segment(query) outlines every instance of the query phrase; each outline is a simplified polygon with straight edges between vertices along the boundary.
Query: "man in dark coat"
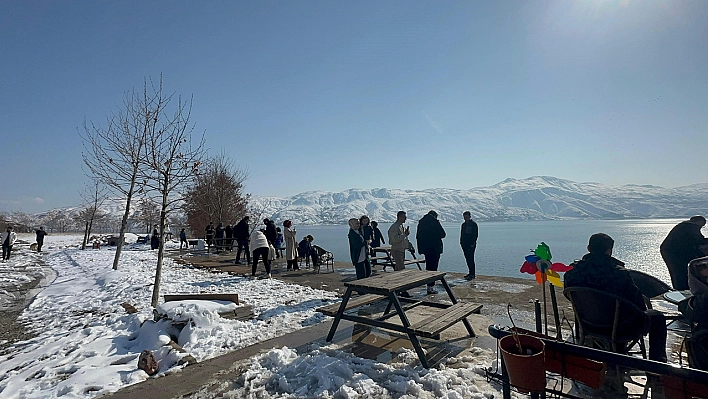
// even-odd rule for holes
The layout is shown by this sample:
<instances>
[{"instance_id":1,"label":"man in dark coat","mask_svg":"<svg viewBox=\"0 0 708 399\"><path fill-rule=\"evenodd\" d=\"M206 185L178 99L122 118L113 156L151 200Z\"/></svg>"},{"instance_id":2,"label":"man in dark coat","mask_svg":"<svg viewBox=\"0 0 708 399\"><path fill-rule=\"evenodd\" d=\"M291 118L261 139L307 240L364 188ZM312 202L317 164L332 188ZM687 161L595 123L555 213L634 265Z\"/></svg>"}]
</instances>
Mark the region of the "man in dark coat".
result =
<instances>
[{"instance_id":1,"label":"man in dark coat","mask_svg":"<svg viewBox=\"0 0 708 399\"><path fill-rule=\"evenodd\" d=\"M476 222L472 220L470 211L465 211L463 214L464 222L461 227L460 239L460 243L465 257L469 272L464 278L468 280L476 279L476 267L474 258L478 236L478 226Z\"/></svg>"},{"instance_id":2,"label":"man in dark coat","mask_svg":"<svg viewBox=\"0 0 708 399\"><path fill-rule=\"evenodd\" d=\"M44 238L47 234L42 225L40 227L36 232L37 252L41 252L44 240Z\"/></svg>"},{"instance_id":3,"label":"man in dark coat","mask_svg":"<svg viewBox=\"0 0 708 399\"><path fill-rule=\"evenodd\" d=\"M214 238L215 229L213 223L214 222L210 222L208 226L205 229L205 236L206 242L208 249L209 249L213 242Z\"/></svg>"},{"instance_id":4,"label":"man in dark coat","mask_svg":"<svg viewBox=\"0 0 708 399\"><path fill-rule=\"evenodd\" d=\"M644 298L628 272L624 267L624 263L612 256L614 241L608 234L600 233L591 235L587 248L589 252L580 260L573 263L573 269L565 273L564 280L565 287L586 287L604 291L624 298L631 302L650 316L651 323L649 330L649 359L666 362L666 320L663 314L655 310L647 309Z\"/></svg>"},{"instance_id":5,"label":"man in dark coat","mask_svg":"<svg viewBox=\"0 0 708 399\"><path fill-rule=\"evenodd\" d=\"M265 231L265 235L270 245L271 244L272 245L275 241L277 237L277 233L276 229L275 222L270 220L266 218L264 221L263 221L266 227Z\"/></svg>"},{"instance_id":6,"label":"man in dark coat","mask_svg":"<svg viewBox=\"0 0 708 399\"><path fill-rule=\"evenodd\" d=\"M688 263L692 260L706 255L700 246L708 244L708 239L704 238L701 232L702 227L706 225L706 219L702 216L693 216L689 220L681 222L672 229L660 246L661 255L669 270L672 282L673 288L677 290L685 290L689 289L688 282Z\"/></svg>"},{"instance_id":7,"label":"man in dark coat","mask_svg":"<svg viewBox=\"0 0 708 399\"><path fill-rule=\"evenodd\" d=\"M437 271L439 263L440 256L443 252L443 245L442 240L447 235L437 218L438 214L432 210L420 219L416 234L416 238L419 252L425 256L426 264L426 270L433 271ZM428 284L427 292L430 294L436 293L434 286L434 281Z\"/></svg>"},{"instance_id":8,"label":"man in dark coat","mask_svg":"<svg viewBox=\"0 0 708 399\"><path fill-rule=\"evenodd\" d=\"M238 246L236 259L234 264L242 264L240 261L241 252L244 251L246 256L247 264L251 264L251 259L249 247L249 217L245 216L233 229L233 234Z\"/></svg>"},{"instance_id":9,"label":"man in dark coat","mask_svg":"<svg viewBox=\"0 0 708 399\"><path fill-rule=\"evenodd\" d=\"M219 223L216 228L215 233L215 237L216 245L215 243L217 253L219 253L220 249L222 249L224 244L224 240L225 230L222 222L219 222Z\"/></svg>"}]
</instances>

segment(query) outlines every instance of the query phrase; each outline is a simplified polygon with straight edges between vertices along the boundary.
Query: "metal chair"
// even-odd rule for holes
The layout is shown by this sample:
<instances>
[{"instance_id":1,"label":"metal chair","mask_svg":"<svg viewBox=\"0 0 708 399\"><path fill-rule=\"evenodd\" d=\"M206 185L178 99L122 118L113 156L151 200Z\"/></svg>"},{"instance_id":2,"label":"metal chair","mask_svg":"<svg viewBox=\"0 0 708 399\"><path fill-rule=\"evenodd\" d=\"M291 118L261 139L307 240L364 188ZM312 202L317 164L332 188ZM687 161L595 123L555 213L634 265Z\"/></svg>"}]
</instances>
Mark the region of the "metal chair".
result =
<instances>
[{"instance_id":1,"label":"metal chair","mask_svg":"<svg viewBox=\"0 0 708 399\"><path fill-rule=\"evenodd\" d=\"M618 353L629 354L631 349L638 344L639 350L643 358L647 358L646 348L643 337L648 333L650 324L650 316L633 303L622 297L597 289L582 287L567 287L563 293L571 302L575 314L578 344Z\"/></svg>"},{"instance_id":2,"label":"metal chair","mask_svg":"<svg viewBox=\"0 0 708 399\"><path fill-rule=\"evenodd\" d=\"M334 257L332 253L317 245L313 245L313 249L316 251L318 259L318 264L316 268L316 272L320 273L319 272L322 265L325 265L326 269L330 268L334 271L333 263L334 261Z\"/></svg>"}]
</instances>

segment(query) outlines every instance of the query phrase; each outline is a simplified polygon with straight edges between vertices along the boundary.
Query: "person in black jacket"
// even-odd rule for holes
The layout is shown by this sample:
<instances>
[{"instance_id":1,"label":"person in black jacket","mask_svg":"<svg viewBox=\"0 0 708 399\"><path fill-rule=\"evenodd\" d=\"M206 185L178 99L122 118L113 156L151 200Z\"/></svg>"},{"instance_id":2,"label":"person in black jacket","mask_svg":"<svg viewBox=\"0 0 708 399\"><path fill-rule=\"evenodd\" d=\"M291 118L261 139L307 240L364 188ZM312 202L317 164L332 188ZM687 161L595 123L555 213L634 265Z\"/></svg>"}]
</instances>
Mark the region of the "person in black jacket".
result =
<instances>
[{"instance_id":1,"label":"person in black jacket","mask_svg":"<svg viewBox=\"0 0 708 399\"><path fill-rule=\"evenodd\" d=\"M650 317L651 322L649 332L649 359L659 361L666 362L666 320L664 315L656 310L648 309L643 296L622 262L612 256L614 241L609 235L601 233L591 235L587 248L589 252L580 260L573 263L573 269L564 274L564 287L586 287L604 291L622 297L633 303L640 309L644 310Z\"/></svg>"},{"instance_id":2,"label":"person in black jacket","mask_svg":"<svg viewBox=\"0 0 708 399\"><path fill-rule=\"evenodd\" d=\"M689 220L681 222L672 229L660 246L660 250L662 257L668 268L672 282L673 288L677 290L685 290L689 289L688 280L688 263L692 260L706 255L700 246L708 244L708 239L704 238L701 232L702 227L706 225L706 219L702 216L693 216Z\"/></svg>"},{"instance_id":3,"label":"person in black jacket","mask_svg":"<svg viewBox=\"0 0 708 399\"><path fill-rule=\"evenodd\" d=\"M247 264L251 264L251 258L249 246L249 217L245 216L233 229L233 234L238 246L235 264L242 264L240 261L241 252L244 251L247 262Z\"/></svg>"},{"instance_id":4,"label":"person in black jacket","mask_svg":"<svg viewBox=\"0 0 708 399\"><path fill-rule=\"evenodd\" d=\"M478 226L476 222L472 220L470 211L465 211L463 214L464 222L461 227L460 240L460 244L462 248L468 268L469 272L465 277L466 280L476 279L476 267L474 258L478 236Z\"/></svg>"},{"instance_id":5,"label":"person in black jacket","mask_svg":"<svg viewBox=\"0 0 708 399\"><path fill-rule=\"evenodd\" d=\"M233 230L231 225L229 224L228 223L225 229L225 237L224 246L226 250L231 251L232 251L233 247Z\"/></svg>"},{"instance_id":6,"label":"person in black jacket","mask_svg":"<svg viewBox=\"0 0 708 399\"><path fill-rule=\"evenodd\" d=\"M158 226L159 225L155 224L151 238L151 249L158 249L160 244L160 238L158 230Z\"/></svg>"},{"instance_id":7,"label":"person in black jacket","mask_svg":"<svg viewBox=\"0 0 708 399\"><path fill-rule=\"evenodd\" d=\"M223 248L224 242L225 230L222 222L219 222L219 223L216 228L215 233L215 239L216 243L215 243L217 255L222 248Z\"/></svg>"},{"instance_id":8,"label":"person in black jacket","mask_svg":"<svg viewBox=\"0 0 708 399\"><path fill-rule=\"evenodd\" d=\"M277 237L277 234L275 222L267 218L263 220L263 221L266 227L265 228L265 235L270 245L273 245Z\"/></svg>"},{"instance_id":9,"label":"person in black jacket","mask_svg":"<svg viewBox=\"0 0 708 399\"><path fill-rule=\"evenodd\" d=\"M36 232L37 252L42 252L42 248L44 241L44 237L49 234L47 234L43 227L41 225L39 229L34 232Z\"/></svg>"},{"instance_id":10,"label":"person in black jacket","mask_svg":"<svg viewBox=\"0 0 708 399\"><path fill-rule=\"evenodd\" d=\"M418 252L425 256L426 264L426 270L433 271L437 271L439 263L440 256L443 252L443 244L442 239L446 237L446 233L437 218L438 214L432 210L420 219L416 233L416 237L418 248ZM435 282L430 282L427 289L428 294L436 293L434 286Z\"/></svg>"},{"instance_id":11,"label":"person in black jacket","mask_svg":"<svg viewBox=\"0 0 708 399\"><path fill-rule=\"evenodd\" d=\"M205 229L205 236L207 247L208 247L207 252L208 252L213 242L214 238L215 229L214 228L213 222L210 222L208 226Z\"/></svg>"}]
</instances>

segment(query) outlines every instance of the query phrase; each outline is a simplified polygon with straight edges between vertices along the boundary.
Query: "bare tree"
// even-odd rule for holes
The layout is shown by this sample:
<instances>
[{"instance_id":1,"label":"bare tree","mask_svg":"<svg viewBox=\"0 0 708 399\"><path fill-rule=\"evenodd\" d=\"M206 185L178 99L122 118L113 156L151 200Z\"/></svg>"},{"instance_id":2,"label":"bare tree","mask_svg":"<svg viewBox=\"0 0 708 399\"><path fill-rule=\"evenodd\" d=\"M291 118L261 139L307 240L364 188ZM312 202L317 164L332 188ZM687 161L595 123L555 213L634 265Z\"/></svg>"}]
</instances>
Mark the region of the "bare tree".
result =
<instances>
[{"instance_id":1,"label":"bare tree","mask_svg":"<svg viewBox=\"0 0 708 399\"><path fill-rule=\"evenodd\" d=\"M211 221L230 223L235 223L246 214L249 196L243 192L245 181L248 177L248 172L235 167L222 151L220 154L207 160L186 190L183 196L184 200L183 205L187 218L187 223L193 232L199 231Z\"/></svg>"},{"instance_id":2,"label":"bare tree","mask_svg":"<svg viewBox=\"0 0 708 399\"><path fill-rule=\"evenodd\" d=\"M106 187L101 184L100 180L96 179L93 179L90 186L89 184L80 195L86 205L84 207L77 216L77 220L85 223L84 238L82 245L82 250L85 249L89 236L90 237L94 222L104 219L107 215L105 212L100 211L100 208L106 199Z\"/></svg>"},{"instance_id":3,"label":"bare tree","mask_svg":"<svg viewBox=\"0 0 708 399\"><path fill-rule=\"evenodd\" d=\"M151 304L154 308L158 305L161 274L164 256L164 250L165 230L168 213L174 210L181 201L178 193L196 174L204 156L204 136L197 142L193 144L191 134L193 130L190 119L191 115L192 99L185 101L178 97L176 106L172 114L168 114L164 108L169 105L174 95L163 95L161 81L159 86L154 89L156 102L162 105L159 113L154 114L156 128L148 132L144 154L144 159L147 166L143 178L148 188L155 193L160 207L159 227L160 239L156 271Z\"/></svg>"},{"instance_id":4,"label":"bare tree","mask_svg":"<svg viewBox=\"0 0 708 399\"><path fill-rule=\"evenodd\" d=\"M149 233L151 228L159 219L160 215L160 211L159 204L152 199L147 197L144 197L139 200L137 204L135 213L134 217L137 222L142 226L146 227L146 232Z\"/></svg>"},{"instance_id":5,"label":"bare tree","mask_svg":"<svg viewBox=\"0 0 708 399\"><path fill-rule=\"evenodd\" d=\"M159 93L145 79L142 92L131 91L125 94L123 107L107 119L107 128L84 122L84 135L82 135L85 150L83 154L84 164L88 167L91 176L104 181L111 190L127 199L121 223L118 243L112 268L117 270L131 209L131 202L135 194L142 191L141 184L137 179L141 166L147 134L155 132L159 117L163 113L164 103L161 91L161 79Z\"/></svg>"},{"instance_id":6,"label":"bare tree","mask_svg":"<svg viewBox=\"0 0 708 399\"><path fill-rule=\"evenodd\" d=\"M18 232L31 232L32 227L36 224L36 218L32 215L25 213L21 211L16 211L11 213L10 220L14 224L13 228Z\"/></svg>"}]
</instances>

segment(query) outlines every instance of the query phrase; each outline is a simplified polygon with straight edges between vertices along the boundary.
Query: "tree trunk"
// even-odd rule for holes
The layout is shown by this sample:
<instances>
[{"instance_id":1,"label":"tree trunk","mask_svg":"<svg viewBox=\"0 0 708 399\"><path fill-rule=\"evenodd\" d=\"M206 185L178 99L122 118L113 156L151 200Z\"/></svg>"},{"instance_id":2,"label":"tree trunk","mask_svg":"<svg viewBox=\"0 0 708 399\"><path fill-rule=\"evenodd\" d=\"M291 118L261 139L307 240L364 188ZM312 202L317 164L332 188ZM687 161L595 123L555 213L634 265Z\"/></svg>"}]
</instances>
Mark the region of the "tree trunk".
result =
<instances>
[{"instance_id":1,"label":"tree trunk","mask_svg":"<svg viewBox=\"0 0 708 399\"><path fill-rule=\"evenodd\" d=\"M165 178L164 188L162 197L162 201L160 215L160 238L158 252L157 264L155 276L155 285L154 283L151 305L154 309L158 306L160 285L161 281L161 273L164 256L164 233L166 220L168 200L167 194L168 180L169 179Z\"/></svg>"},{"instance_id":2,"label":"tree trunk","mask_svg":"<svg viewBox=\"0 0 708 399\"><path fill-rule=\"evenodd\" d=\"M82 246L81 250L85 250L88 238L88 230L89 232L88 220L85 225L84 240L83 238Z\"/></svg>"},{"instance_id":3,"label":"tree trunk","mask_svg":"<svg viewBox=\"0 0 708 399\"><path fill-rule=\"evenodd\" d=\"M127 228L131 202L134 188L134 183L131 184L126 200L126 206L124 214L122 218L120 230L119 234L119 238L113 264L113 270L118 270L118 265L120 257L122 252L122 248ZM133 178L133 182L136 180Z\"/></svg>"}]
</instances>

